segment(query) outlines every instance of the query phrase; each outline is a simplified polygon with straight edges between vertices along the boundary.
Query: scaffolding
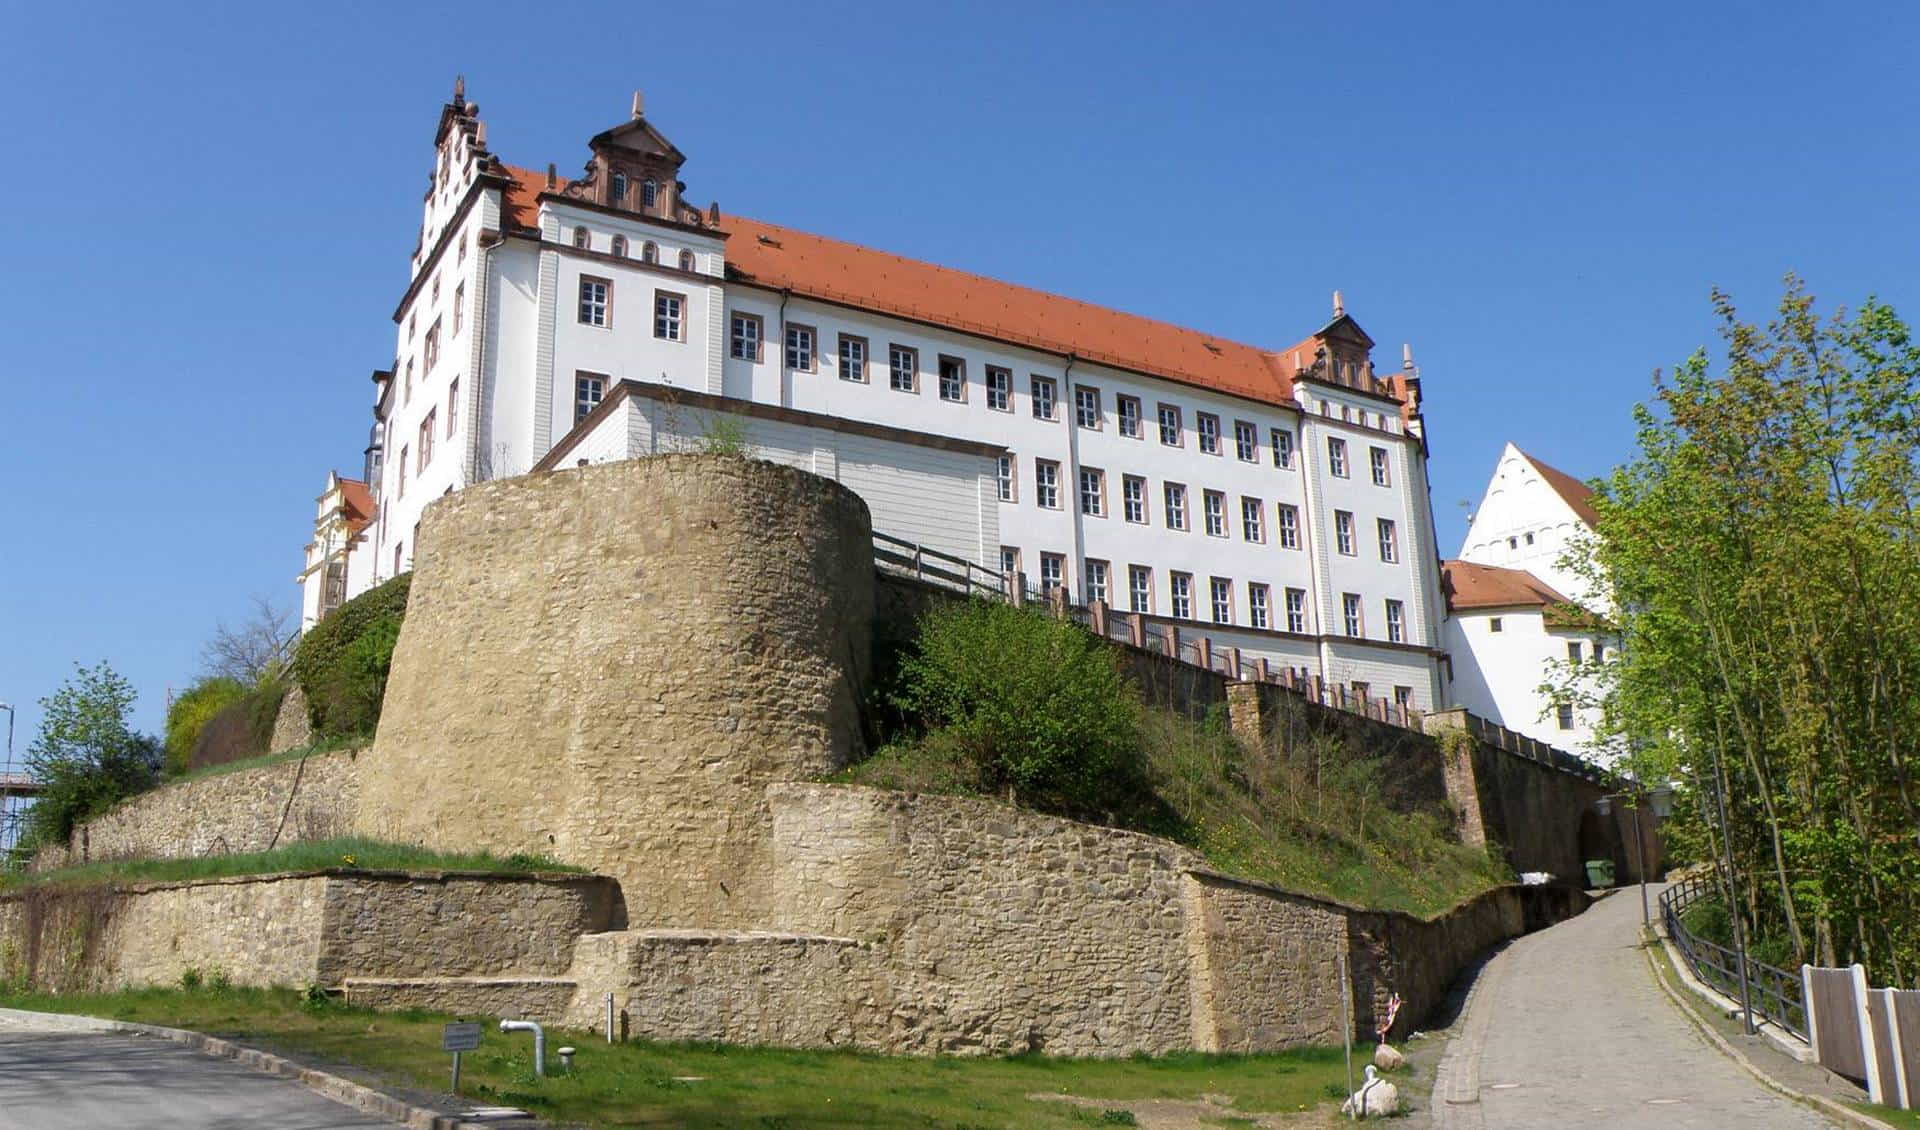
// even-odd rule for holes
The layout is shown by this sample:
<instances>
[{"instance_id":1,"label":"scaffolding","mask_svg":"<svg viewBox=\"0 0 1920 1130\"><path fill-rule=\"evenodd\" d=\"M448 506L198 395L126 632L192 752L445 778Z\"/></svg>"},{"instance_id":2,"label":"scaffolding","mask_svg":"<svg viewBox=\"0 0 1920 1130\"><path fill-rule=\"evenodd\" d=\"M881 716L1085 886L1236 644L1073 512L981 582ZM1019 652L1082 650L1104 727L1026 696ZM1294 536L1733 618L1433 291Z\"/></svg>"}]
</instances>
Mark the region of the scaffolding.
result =
<instances>
[{"instance_id":1,"label":"scaffolding","mask_svg":"<svg viewBox=\"0 0 1920 1130\"><path fill-rule=\"evenodd\" d=\"M13 771L10 767L0 771L0 870L6 870L19 865L13 852L25 828L26 817L34 798L43 790L40 783L24 772Z\"/></svg>"}]
</instances>

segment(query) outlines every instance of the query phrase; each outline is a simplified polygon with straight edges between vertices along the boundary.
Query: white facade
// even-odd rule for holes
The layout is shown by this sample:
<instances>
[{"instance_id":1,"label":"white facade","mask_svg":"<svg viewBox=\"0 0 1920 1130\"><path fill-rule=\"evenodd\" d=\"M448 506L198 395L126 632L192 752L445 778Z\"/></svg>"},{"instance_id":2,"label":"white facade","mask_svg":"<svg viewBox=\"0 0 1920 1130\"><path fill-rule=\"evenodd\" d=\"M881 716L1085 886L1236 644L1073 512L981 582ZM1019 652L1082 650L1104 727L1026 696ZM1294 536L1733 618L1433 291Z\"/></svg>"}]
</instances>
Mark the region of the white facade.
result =
<instances>
[{"instance_id":1,"label":"white facade","mask_svg":"<svg viewBox=\"0 0 1920 1130\"><path fill-rule=\"evenodd\" d=\"M1572 706L1563 712L1558 701L1541 688L1556 671L1574 663L1604 662L1612 654L1613 636L1589 628L1556 625L1543 607L1514 606L1503 608L1455 609L1447 623L1446 637L1452 662L1451 705L1462 706L1487 719L1561 749L1604 762L1607 752L1593 745L1596 711Z\"/></svg>"},{"instance_id":2,"label":"white facade","mask_svg":"<svg viewBox=\"0 0 1920 1130\"><path fill-rule=\"evenodd\" d=\"M1611 599L1593 590L1593 586L1563 559L1570 547L1576 549L1580 538L1592 536L1591 510L1585 506L1588 489L1568 475L1537 461L1509 442L1505 445L1479 506L1474 510L1458 557L1465 561L1524 570L1583 607L1604 613L1611 612Z\"/></svg>"},{"instance_id":3,"label":"white facade","mask_svg":"<svg viewBox=\"0 0 1920 1130\"><path fill-rule=\"evenodd\" d=\"M597 417L588 436L567 437L599 401L629 382L1006 451L1011 477L1003 498L998 467L971 495L950 489L972 474L936 443L866 437L749 413L749 444L768 457L831 473L867 499L878 531L1024 573L1036 587L1058 582L1084 598L1176 617L1245 651L1426 710L1438 705L1443 612L1427 489L1424 440L1411 361L1395 383L1372 378L1368 337L1340 310L1286 365L1263 353L1237 388L1276 390L1259 397L1087 358L1104 344L1055 349L968 321L910 317L863 301L823 268L813 284L773 286L729 271L745 237L680 200L679 153L641 117L596 137L588 176L573 184L502 166L487 153L477 111L459 95L441 114L433 177L408 291L396 312L396 359L376 403L378 512L354 591L409 567L418 514L434 498L478 480L528 472L564 443L562 464L650 451L659 398L630 397L617 426ZM842 365L841 339L861 342L864 365ZM1121 397L1139 404L1138 429L1122 429ZM789 356L789 333L810 333L810 353ZM1201 449L1202 417L1218 422L1213 451ZM1163 443L1158 415L1164 405L1178 420ZM735 334L748 321L757 332L746 349ZM1170 526L1170 489L1184 521ZM894 351L911 360L895 380ZM893 257L839 246L875 262Z\"/></svg>"}]
</instances>

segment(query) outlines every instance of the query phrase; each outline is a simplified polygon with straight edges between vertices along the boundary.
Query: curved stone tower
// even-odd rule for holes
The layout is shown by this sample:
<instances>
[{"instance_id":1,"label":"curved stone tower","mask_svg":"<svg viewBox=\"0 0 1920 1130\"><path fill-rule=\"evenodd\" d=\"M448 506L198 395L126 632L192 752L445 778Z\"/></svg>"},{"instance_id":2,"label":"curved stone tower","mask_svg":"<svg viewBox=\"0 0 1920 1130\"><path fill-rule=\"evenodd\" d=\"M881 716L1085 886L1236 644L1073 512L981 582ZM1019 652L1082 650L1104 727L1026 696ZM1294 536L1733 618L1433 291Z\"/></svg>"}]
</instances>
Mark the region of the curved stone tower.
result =
<instances>
[{"instance_id":1,"label":"curved stone tower","mask_svg":"<svg viewBox=\"0 0 1920 1130\"><path fill-rule=\"evenodd\" d=\"M769 842L765 784L814 777L846 765L861 742L857 706L868 676L874 571L869 516L863 500L834 482L793 469L727 456L670 455L477 484L432 504L420 524L409 608L396 649L376 743L361 758L362 798L356 825L362 835L447 849L539 852L619 878L633 925L748 927L764 924Z\"/></svg>"}]
</instances>

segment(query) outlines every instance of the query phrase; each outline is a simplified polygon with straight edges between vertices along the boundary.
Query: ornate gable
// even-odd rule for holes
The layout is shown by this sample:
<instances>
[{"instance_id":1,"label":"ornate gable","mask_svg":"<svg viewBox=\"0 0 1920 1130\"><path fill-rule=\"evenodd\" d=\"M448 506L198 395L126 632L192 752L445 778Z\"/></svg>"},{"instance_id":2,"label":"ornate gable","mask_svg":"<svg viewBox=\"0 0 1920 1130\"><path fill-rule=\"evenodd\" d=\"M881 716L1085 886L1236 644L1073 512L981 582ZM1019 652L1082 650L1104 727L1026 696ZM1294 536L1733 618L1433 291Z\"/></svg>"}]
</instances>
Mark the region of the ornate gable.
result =
<instances>
[{"instance_id":1,"label":"ornate gable","mask_svg":"<svg viewBox=\"0 0 1920 1130\"><path fill-rule=\"evenodd\" d=\"M568 197L661 220L699 226L702 221L701 212L683 201L685 187L678 174L686 158L662 133L644 118L641 95L635 93L630 121L596 134L589 142L592 153L583 175L560 191Z\"/></svg>"}]
</instances>

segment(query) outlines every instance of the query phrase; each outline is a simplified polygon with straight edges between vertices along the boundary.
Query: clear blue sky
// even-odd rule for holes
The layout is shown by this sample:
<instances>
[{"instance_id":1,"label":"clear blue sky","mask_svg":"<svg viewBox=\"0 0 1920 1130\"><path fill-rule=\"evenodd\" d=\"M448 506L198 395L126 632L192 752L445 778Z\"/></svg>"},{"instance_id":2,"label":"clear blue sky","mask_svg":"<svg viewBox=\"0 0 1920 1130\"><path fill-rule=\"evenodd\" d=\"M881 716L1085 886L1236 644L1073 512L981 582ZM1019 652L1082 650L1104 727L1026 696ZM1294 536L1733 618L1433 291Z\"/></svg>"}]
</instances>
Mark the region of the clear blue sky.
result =
<instances>
[{"instance_id":1,"label":"clear blue sky","mask_svg":"<svg viewBox=\"0 0 1920 1130\"><path fill-rule=\"evenodd\" d=\"M1792 268L1828 303L1877 294L1919 318L1920 156L1911 58L1920 12L1908 4L1251 4L1240 6L974 4L946 11L918 5L209 5L205 7L10 3L0 53L0 129L13 218L0 249L0 468L8 485L0 573L0 698L19 703L23 749L46 696L78 661L110 660L142 690L137 722L158 730L165 691L191 680L202 640L258 592L288 603L325 470L356 468L368 423L369 371L392 356L391 312L406 280L438 108L461 71L505 160L577 172L590 134L624 120L632 89L684 153L691 197L740 212L1278 347L1317 328L1337 286L1390 365L1408 340L1424 370L1441 551L1451 554L1503 440L1586 477L1624 458L1649 375L1711 338L1707 289L1719 284L1758 314Z\"/></svg>"}]
</instances>

